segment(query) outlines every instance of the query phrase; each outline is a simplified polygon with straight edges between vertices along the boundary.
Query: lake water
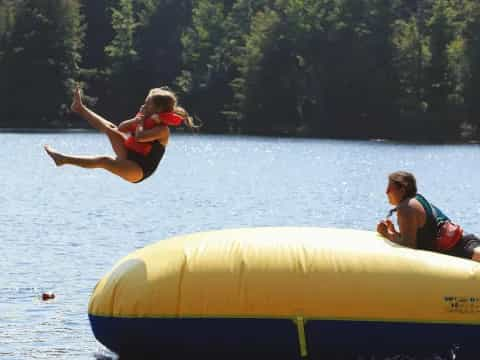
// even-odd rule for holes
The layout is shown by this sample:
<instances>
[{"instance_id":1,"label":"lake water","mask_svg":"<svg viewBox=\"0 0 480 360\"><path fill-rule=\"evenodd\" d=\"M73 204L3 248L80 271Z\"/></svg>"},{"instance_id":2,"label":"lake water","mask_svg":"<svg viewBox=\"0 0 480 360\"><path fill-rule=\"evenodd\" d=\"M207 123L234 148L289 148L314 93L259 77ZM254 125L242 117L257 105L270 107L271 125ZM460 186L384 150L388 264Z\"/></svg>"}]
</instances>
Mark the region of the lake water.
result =
<instances>
[{"instance_id":1,"label":"lake water","mask_svg":"<svg viewBox=\"0 0 480 360\"><path fill-rule=\"evenodd\" d=\"M110 354L92 336L87 315L88 300L94 285L118 260L136 249L169 236L216 229L258 226L317 226L374 230L377 220L385 216L389 208L385 194L388 173L402 168L416 174L420 191L468 231L480 234L480 145L424 145L381 142L193 135L173 135L165 156L156 173L143 183L132 185L101 170L87 170L66 166L57 169L41 148L46 142L63 152L81 154L109 154L111 150L105 137L95 133L0 133L3 155L0 170L0 250L0 359L89 359ZM55 292L56 300L44 302L39 297L45 291Z\"/></svg>"}]
</instances>

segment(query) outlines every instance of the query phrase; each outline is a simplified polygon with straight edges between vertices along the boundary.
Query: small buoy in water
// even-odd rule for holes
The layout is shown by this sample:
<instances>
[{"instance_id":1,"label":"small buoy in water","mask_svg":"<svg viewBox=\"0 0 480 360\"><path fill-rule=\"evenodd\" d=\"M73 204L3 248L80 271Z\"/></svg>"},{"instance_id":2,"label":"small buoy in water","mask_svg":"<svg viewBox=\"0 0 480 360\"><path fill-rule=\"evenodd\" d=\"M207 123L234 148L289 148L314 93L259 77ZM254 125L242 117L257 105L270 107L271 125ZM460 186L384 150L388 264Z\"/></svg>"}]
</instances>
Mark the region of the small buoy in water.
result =
<instances>
[{"instance_id":1,"label":"small buoy in water","mask_svg":"<svg viewBox=\"0 0 480 360\"><path fill-rule=\"evenodd\" d=\"M55 298L55 294L53 293L42 293L42 300L47 301L45 300L50 300Z\"/></svg>"}]
</instances>

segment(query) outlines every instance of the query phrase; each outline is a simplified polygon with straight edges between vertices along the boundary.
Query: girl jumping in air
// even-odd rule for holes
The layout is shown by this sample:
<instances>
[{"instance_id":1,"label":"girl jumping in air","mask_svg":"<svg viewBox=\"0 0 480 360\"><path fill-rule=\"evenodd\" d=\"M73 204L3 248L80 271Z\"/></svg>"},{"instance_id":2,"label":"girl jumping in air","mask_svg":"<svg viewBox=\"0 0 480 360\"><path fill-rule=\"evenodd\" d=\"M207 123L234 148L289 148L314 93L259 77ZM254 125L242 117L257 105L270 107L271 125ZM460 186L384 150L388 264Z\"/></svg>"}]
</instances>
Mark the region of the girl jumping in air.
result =
<instances>
[{"instance_id":1,"label":"girl jumping in air","mask_svg":"<svg viewBox=\"0 0 480 360\"><path fill-rule=\"evenodd\" d=\"M155 88L150 90L139 112L134 118L124 121L117 126L92 111L83 104L79 87L74 92L73 102L71 106L71 110L87 120L91 126L106 134L117 157L101 156L75 156L63 154L45 144L45 150L54 161L57 166L68 164L90 169L95 168L102 168L132 183L138 183L149 177L156 169L164 154L170 135L169 126L178 126L183 123L191 129L197 128L192 119L185 110L177 105L177 98L173 92L165 88Z\"/></svg>"}]
</instances>

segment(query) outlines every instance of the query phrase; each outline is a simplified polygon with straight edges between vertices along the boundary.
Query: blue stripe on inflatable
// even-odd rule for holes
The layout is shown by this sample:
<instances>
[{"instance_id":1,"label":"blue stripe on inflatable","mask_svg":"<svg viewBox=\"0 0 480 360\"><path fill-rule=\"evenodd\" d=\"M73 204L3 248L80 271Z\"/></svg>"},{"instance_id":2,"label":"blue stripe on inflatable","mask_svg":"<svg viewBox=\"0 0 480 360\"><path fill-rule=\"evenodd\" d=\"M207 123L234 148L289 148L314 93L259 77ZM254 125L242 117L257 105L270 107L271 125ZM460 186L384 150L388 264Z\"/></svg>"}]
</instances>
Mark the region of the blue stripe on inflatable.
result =
<instances>
[{"instance_id":1,"label":"blue stripe on inflatable","mask_svg":"<svg viewBox=\"0 0 480 360\"><path fill-rule=\"evenodd\" d=\"M130 354L137 358L142 354L149 354L172 355L176 360L182 355L205 353L246 355L244 354L265 354L278 356L275 358L295 359L300 358L296 324L292 320L284 319L223 319L161 318L121 318L105 317L89 315L92 329L96 338L104 345L111 350L122 356Z\"/></svg>"},{"instance_id":2,"label":"blue stripe on inflatable","mask_svg":"<svg viewBox=\"0 0 480 360\"><path fill-rule=\"evenodd\" d=\"M118 354L125 355L131 354L138 358L139 354L148 354L171 355L178 359L183 355L205 353L221 355L229 354L229 360L233 354L244 358L245 354L274 355L276 359L301 359L297 326L293 320L285 319L255 319L241 318L237 319L205 318L120 318L89 315L92 329L96 338L105 346ZM431 348L436 350L457 344L465 348L472 346L480 337L480 326L437 324L370 322L320 320L306 320L305 325L306 344L309 358L317 358L326 351L382 351L400 351Z\"/></svg>"},{"instance_id":3,"label":"blue stripe on inflatable","mask_svg":"<svg viewBox=\"0 0 480 360\"><path fill-rule=\"evenodd\" d=\"M406 323L339 321L312 320L305 322L306 341L308 345L308 354L316 359L325 349L342 349L347 348L358 352L367 351L387 352L394 353L408 350L411 351L448 349L455 345L459 345L465 352L477 343L480 336L480 326L476 325L437 324L427 323Z\"/></svg>"}]
</instances>

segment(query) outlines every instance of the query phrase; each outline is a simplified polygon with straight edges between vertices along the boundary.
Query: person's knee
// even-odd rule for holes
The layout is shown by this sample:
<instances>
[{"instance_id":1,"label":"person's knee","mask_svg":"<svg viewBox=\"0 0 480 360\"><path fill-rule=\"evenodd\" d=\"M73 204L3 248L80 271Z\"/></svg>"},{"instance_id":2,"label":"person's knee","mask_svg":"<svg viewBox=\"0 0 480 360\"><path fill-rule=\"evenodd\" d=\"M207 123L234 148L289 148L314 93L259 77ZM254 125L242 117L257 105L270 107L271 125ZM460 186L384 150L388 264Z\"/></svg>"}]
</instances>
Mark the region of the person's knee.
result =
<instances>
[{"instance_id":1,"label":"person's knee","mask_svg":"<svg viewBox=\"0 0 480 360\"><path fill-rule=\"evenodd\" d=\"M112 126L108 125L105 130L105 132L110 138L113 137L118 138L122 141L124 141L125 137L125 134L122 133L118 128L118 127L112 124Z\"/></svg>"}]
</instances>

